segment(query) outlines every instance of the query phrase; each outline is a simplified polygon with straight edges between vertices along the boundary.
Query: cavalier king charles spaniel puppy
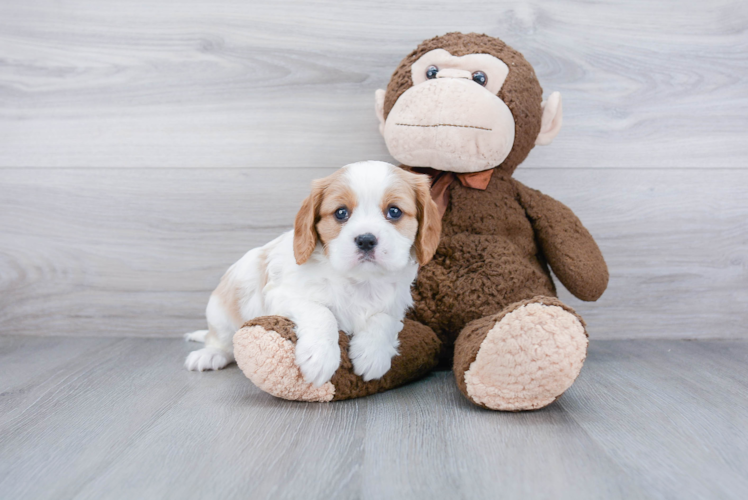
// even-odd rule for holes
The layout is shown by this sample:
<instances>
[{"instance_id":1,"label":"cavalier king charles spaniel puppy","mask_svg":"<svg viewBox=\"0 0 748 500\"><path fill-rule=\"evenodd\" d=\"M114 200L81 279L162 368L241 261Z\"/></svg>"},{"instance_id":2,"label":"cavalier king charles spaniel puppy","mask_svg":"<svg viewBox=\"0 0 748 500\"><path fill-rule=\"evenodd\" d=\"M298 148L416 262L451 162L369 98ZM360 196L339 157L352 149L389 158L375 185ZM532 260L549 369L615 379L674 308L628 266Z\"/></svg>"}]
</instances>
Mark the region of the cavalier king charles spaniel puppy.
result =
<instances>
[{"instance_id":1,"label":"cavalier king charles spaniel puppy","mask_svg":"<svg viewBox=\"0 0 748 500\"><path fill-rule=\"evenodd\" d=\"M420 265L424 265L433 257L439 242L442 220L430 193L430 181L427 176L414 174L385 162L367 161L348 165L327 177L313 182L311 194L305 199L296 217L294 228L264 246L249 251L227 271L208 302L206 314L209 329L187 334L186 339L205 342L205 348L190 353L184 364L190 370L218 370L233 361L233 334L247 321L259 316L276 315L287 317L295 323L298 341L295 350L296 362L307 382L319 386L330 380L340 363L339 329L351 336L349 352L355 373L367 381L380 378L390 369L392 359L398 352L398 338L407 309L412 306L411 287Z\"/></svg>"}]
</instances>

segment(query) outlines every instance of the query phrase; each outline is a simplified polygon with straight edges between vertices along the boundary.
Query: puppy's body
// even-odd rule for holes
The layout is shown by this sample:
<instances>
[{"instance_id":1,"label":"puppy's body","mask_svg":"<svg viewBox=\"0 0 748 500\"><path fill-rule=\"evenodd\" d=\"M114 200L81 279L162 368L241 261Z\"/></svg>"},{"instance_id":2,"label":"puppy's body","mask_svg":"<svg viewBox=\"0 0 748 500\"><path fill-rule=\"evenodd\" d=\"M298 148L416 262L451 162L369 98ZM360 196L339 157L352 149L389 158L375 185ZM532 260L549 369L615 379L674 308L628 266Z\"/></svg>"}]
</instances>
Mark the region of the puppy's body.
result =
<instances>
[{"instance_id":1,"label":"puppy's body","mask_svg":"<svg viewBox=\"0 0 748 500\"><path fill-rule=\"evenodd\" d=\"M297 217L295 228L262 247L251 250L229 269L210 298L206 313L209 329L187 337L198 341L204 336L206 347L190 354L185 363L190 370L221 369L233 360L232 337L245 321L259 316L272 315L286 316L297 325L296 361L307 381L319 385L329 380L339 365L338 329L351 335L350 352L355 372L367 380L379 378L389 370L391 359L397 352L398 336L406 310L412 305L410 289L419 265L429 260L435 251L440 230L438 212L430 198L428 180L381 162L363 162L345 167L330 177L315 182L312 194L305 201ZM393 208L401 213L397 219L392 218Z\"/></svg>"}]
</instances>

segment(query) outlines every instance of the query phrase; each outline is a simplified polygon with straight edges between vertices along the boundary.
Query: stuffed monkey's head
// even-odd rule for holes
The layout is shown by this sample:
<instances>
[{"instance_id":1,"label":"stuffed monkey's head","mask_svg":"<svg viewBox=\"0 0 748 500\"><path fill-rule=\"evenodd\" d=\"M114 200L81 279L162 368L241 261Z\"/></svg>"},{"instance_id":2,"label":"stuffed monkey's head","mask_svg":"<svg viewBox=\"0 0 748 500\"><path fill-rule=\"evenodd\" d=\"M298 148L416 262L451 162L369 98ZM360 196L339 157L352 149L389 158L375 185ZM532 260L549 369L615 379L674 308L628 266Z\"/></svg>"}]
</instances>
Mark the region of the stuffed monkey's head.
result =
<instances>
[{"instance_id":1,"label":"stuffed monkey's head","mask_svg":"<svg viewBox=\"0 0 748 500\"><path fill-rule=\"evenodd\" d=\"M475 172L497 167L510 174L526 157L535 144L549 144L560 130L562 115L560 94L554 92L546 102L542 102L542 91L532 67L522 55L497 38L476 34L450 33L424 42L402 61L390 80L386 90L376 90L376 107L381 132L391 155L404 164L416 167L427 167L460 173Z\"/></svg>"}]
</instances>

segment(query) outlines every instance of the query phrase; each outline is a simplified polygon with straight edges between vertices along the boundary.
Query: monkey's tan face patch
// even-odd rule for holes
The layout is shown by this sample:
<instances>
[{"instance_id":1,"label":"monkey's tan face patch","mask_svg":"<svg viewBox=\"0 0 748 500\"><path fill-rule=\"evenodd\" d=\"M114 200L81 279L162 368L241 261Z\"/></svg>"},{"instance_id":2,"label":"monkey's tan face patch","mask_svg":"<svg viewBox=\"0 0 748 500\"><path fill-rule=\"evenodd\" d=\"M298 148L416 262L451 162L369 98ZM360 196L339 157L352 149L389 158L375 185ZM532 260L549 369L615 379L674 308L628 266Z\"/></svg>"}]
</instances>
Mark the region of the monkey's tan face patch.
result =
<instances>
[{"instance_id":1,"label":"monkey's tan face patch","mask_svg":"<svg viewBox=\"0 0 748 500\"><path fill-rule=\"evenodd\" d=\"M507 77L509 69L502 60L487 54L472 54L456 58L443 49L437 49L423 55L412 67L414 85L399 97L390 111L384 124L383 135L390 154L404 164L415 166L427 166L437 169L456 172L477 172L498 166L511 152L515 137L515 120L505 102L497 95ZM487 75L486 87L474 81L471 75L479 69ZM442 74L430 79L425 76L429 66L437 67Z\"/></svg>"},{"instance_id":2,"label":"monkey's tan face patch","mask_svg":"<svg viewBox=\"0 0 748 500\"><path fill-rule=\"evenodd\" d=\"M451 55L446 49L435 49L423 55L412 65L411 70L413 85L418 85L427 81L427 72L431 66L437 68L436 77L452 74L444 77L462 77L471 79L473 74L481 71L487 78L484 88L493 95L497 95L501 89L509 72L508 66L495 56L488 54L470 54L458 57Z\"/></svg>"},{"instance_id":3,"label":"monkey's tan face patch","mask_svg":"<svg viewBox=\"0 0 748 500\"><path fill-rule=\"evenodd\" d=\"M346 209L348 213L348 218L352 215L357 205L357 198L354 192L346 182L344 177L340 175L336 175L325 190L320 204L319 213L319 221L316 226L320 239L327 252L327 244L338 236L345 222L336 218L336 212L342 208Z\"/></svg>"}]
</instances>

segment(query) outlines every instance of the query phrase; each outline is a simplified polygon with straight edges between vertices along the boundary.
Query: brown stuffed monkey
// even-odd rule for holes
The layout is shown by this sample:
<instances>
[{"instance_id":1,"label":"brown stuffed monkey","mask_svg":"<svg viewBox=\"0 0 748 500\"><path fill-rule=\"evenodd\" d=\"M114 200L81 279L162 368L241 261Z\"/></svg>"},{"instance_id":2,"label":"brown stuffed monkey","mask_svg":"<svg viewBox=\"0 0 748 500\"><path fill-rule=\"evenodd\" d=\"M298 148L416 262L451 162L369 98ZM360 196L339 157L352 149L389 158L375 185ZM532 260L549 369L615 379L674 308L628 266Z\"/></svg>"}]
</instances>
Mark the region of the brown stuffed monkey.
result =
<instances>
[{"instance_id":1,"label":"brown stuffed monkey","mask_svg":"<svg viewBox=\"0 0 748 500\"><path fill-rule=\"evenodd\" d=\"M432 177L432 196L443 214L441 240L434 259L421 269L413 289L415 304L400 336L400 354L393 359L392 369L381 380L365 382L355 375L345 355L333 379L320 389L306 384L293 363L293 325L283 317L257 318L235 335L235 355L240 368L263 390L287 399L325 401L362 396L399 386L427 373L440 363L452 363L457 385L471 402L487 408L512 411L537 409L554 402L576 380L587 354L587 335L583 319L558 300L548 266L572 294L583 300L596 301L607 287L608 271L598 245L571 210L559 202L512 179L513 172L536 144L549 145L560 129L562 118L561 95L553 93L542 103L542 90L532 67L522 55L497 38L476 34L452 33L423 42L400 63L385 90L376 91L376 111L388 150L407 169ZM345 347L348 338L341 332L341 347Z\"/></svg>"}]
</instances>

